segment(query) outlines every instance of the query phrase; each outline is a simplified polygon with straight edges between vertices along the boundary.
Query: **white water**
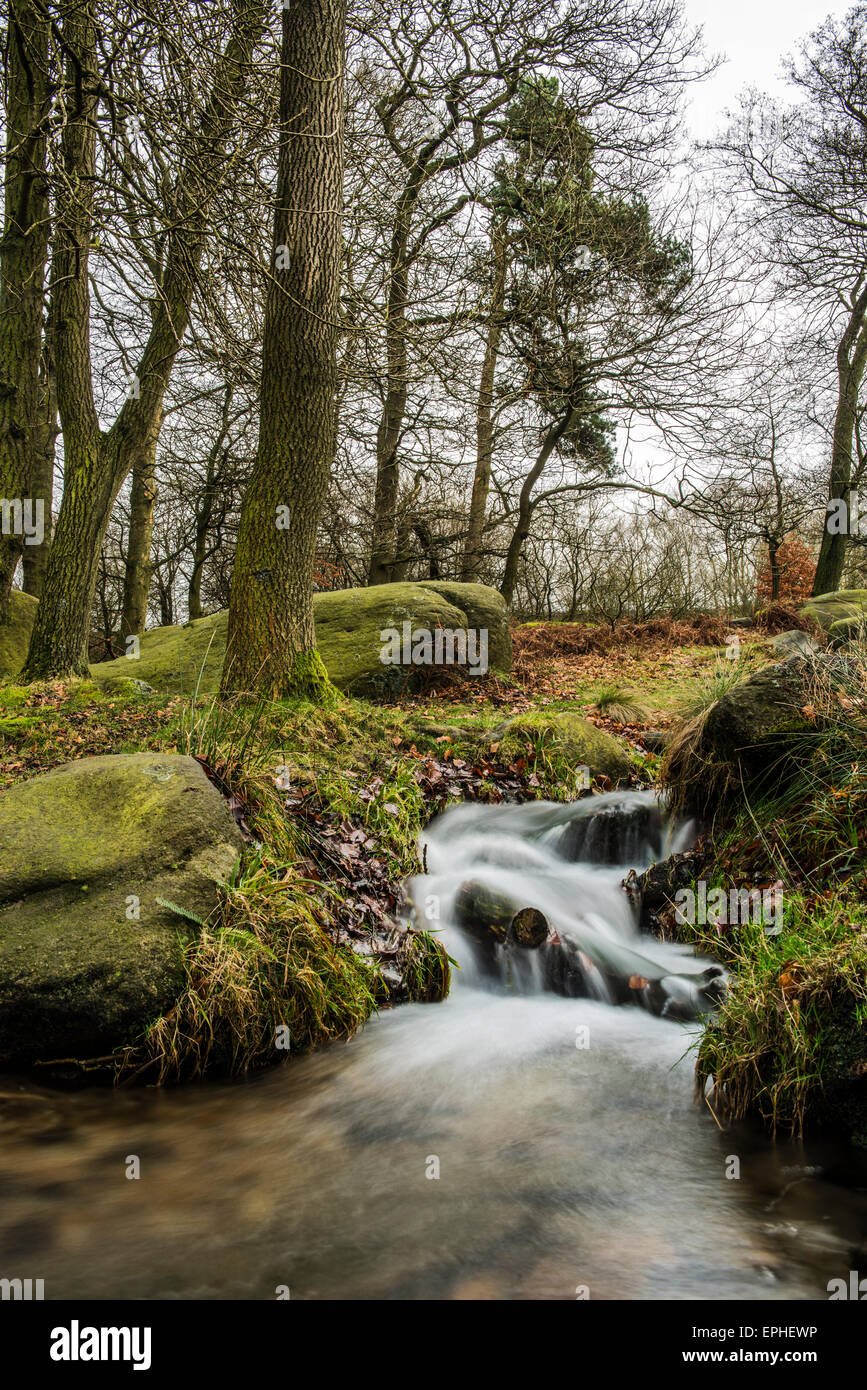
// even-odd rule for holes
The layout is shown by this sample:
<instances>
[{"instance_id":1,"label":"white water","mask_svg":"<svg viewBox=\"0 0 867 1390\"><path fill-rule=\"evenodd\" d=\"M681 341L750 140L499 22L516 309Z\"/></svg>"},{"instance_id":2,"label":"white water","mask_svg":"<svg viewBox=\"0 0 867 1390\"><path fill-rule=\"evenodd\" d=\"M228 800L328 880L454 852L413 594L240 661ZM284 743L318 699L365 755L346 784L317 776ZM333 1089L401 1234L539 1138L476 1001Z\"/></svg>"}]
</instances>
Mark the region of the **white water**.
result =
<instances>
[{"instance_id":1,"label":"white water","mask_svg":"<svg viewBox=\"0 0 867 1390\"><path fill-rule=\"evenodd\" d=\"M521 992L539 993L546 988L541 953L499 948L496 975L485 969L483 955L456 925L455 899L463 884L471 883L504 893L518 906L539 909L564 942L584 955L582 993L613 1003L608 975L625 979L636 974L659 983L671 1002L700 1013L698 990L690 981L713 964L697 957L689 948L642 935L620 884L629 866L644 866L683 847L690 839L691 825L669 826L652 792L607 794L565 805L537 802L518 807L460 806L430 826L423 842L428 873L409 885L419 919L440 929L449 954L462 963L458 984L502 989L505 983ZM613 864L569 860L576 851L616 859Z\"/></svg>"},{"instance_id":2,"label":"white water","mask_svg":"<svg viewBox=\"0 0 867 1390\"><path fill-rule=\"evenodd\" d=\"M858 1266L858 1246L867 1223L867 1174L849 1150L772 1146L752 1132L720 1134L709 1113L693 1108L691 1046L698 1028L591 998L562 998L527 986L508 992L509 977L474 976L466 940L447 928L448 945L464 966L445 1004L399 1008L374 1020L358 1038L259 1077L249 1084L57 1095L6 1080L0 1088L0 1272L46 1280L46 1297L271 1298L282 1284L297 1298L571 1299L586 1285L592 1299L792 1299L826 1297L827 1280ZM637 937L617 885L627 866L566 865L551 853L569 809L533 807L450 811L428 834L428 890L447 895L469 867L508 875L523 893L541 891L551 916L569 913L568 931L638 953L668 972L691 964L683 953ZM132 1153L141 1160L141 1179L128 1181L125 1162ZM661 850L632 844L633 863ZM741 1179L727 1179L732 1154L741 1160Z\"/></svg>"}]
</instances>

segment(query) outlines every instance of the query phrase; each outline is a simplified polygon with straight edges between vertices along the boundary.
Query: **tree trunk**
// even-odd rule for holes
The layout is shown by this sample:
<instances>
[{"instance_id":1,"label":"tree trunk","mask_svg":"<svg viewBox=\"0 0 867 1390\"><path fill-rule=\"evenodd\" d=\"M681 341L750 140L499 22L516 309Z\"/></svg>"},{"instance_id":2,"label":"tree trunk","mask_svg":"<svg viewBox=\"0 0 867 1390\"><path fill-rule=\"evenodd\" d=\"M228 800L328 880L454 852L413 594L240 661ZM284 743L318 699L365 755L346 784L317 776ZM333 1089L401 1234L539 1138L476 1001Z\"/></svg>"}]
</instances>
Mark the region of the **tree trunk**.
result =
<instances>
[{"instance_id":1,"label":"tree trunk","mask_svg":"<svg viewBox=\"0 0 867 1390\"><path fill-rule=\"evenodd\" d=\"M517 578L517 568L524 542L529 534L534 504L531 499L532 491L560 440L571 427L575 419L575 411L571 409L561 421L550 426L536 460L524 481L519 497L518 518L509 544L500 591L507 604L512 604Z\"/></svg>"},{"instance_id":2,"label":"tree trunk","mask_svg":"<svg viewBox=\"0 0 867 1390\"><path fill-rule=\"evenodd\" d=\"M151 555L155 503L157 496L156 471L156 457L159 429L159 423L149 444L133 471L130 501L130 528L125 570L121 628L121 636L138 635L144 632L146 626L148 597L153 570Z\"/></svg>"},{"instance_id":3,"label":"tree trunk","mask_svg":"<svg viewBox=\"0 0 867 1390\"><path fill-rule=\"evenodd\" d=\"M188 615L190 620L195 620L203 616L201 590L204 567L209 554L208 539L214 513L215 494L219 460L222 452L225 463L228 451L226 444L229 433L230 417L234 388L229 384L224 395L220 428L208 457L204 489L196 509L196 520L193 553L193 563L188 586Z\"/></svg>"},{"instance_id":4,"label":"tree trunk","mask_svg":"<svg viewBox=\"0 0 867 1390\"><path fill-rule=\"evenodd\" d=\"M39 391L44 281L49 232L49 215L46 173L46 126L49 101L48 84L49 17L37 0L10 0L6 47L7 63L4 227L0 251L0 499L32 502L40 469ZM0 622L5 617L16 567L25 548L23 534L0 534Z\"/></svg>"},{"instance_id":5,"label":"tree trunk","mask_svg":"<svg viewBox=\"0 0 867 1390\"><path fill-rule=\"evenodd\" d=\"M49 308L46 325L40 380L40 428L31 489L34 500L42 502L44 521L44 537L42 545L25 547L22 559L22 587L24 592L38 599L42 593L53 529L53 506L56 442L59 430L56 381L54 357L53 311Z\"/></svg>"},{"instance_id":6,"label":"tree trunk","mask_svg":"<svg viewBox=\"0 0 867 1390\"><path fill-rule=\"evenodd\" d=\"M769 566L771 585L770 602L775 602L779 600L781 587L781 568L779 558L780 540L774 537L769 543Z\"/></svg>"},{"instance_id":7,"label":"tree trunk","mask_svg":"<svg viewBox=\"0 0 867 1390\"><path fill-rule=\"evenodd\" d=\"M299 692L320 697L331 689L317 651L313 613L313 577L318 525L326 493L335 444L337 372L337 323L342 242L343 162L343 80L346 0L297 0L283 15L281 60L280 145L274 228L274 255L265 311L258 453L242 510L232 587L223 693L257 690L275 698Z\"/></svg>"},{"instance_id":8,"label":"tree trunk","mask_svg":"<svg viewBox=\"0 0 867 1390\"><path fill-rule=\"evenodd\" d=\"M390 582L394 577L396 541L396 515L400 481L399 448L408 396L407 311L409 281L408 244L412 213L421 184L413 179L408 186L397 211L390 252L390 273L386 336L387 377L385 398L377 435L377 466L372 533L372 547L368 578L370 586Z\"/></svg>"},{"instance_id":9,"label":"tree trunk","mask_svg":"<svg viewBox=\"0 0 867 1390\"><path fill-rule=\"evenodd\" d=\"M190 621L202 618L201 588L203 573L207 552L207 538L210 521L210 507L206 504L197 515L193 555L193 563L188 588L188 617Z\"/></svg>"},{"instance_id":10,"label":"tree trunk","mask_svg":"<svg viewBox=\"0 0 867 1390\"><path fill-rule=\"evenodd\" d=\"M460 927L471 934L532 949L543 945L549 936L549 924L543 913L532 907L525 907L505 893L473 879L462 884L455 898L454 915Z\"/></svg>"},{"instance_id":11,"label":"tree trunk","mask_svg":"<svg viewBox=\"0 0 867 1390\"><path fill-rule=\"evenodd\" d=\"M494 259L494 278L485 349L477 405L477 453L466 539L460 574L461 582L472 582L477 580L482 557L482 544L491 474L493 447L493 398L496 368L502 334L502 314L504 305L507 273L507 249L504 229L495 229L493 235Z\"/></svg>"},{"instance_id":12,"label":"tree trunk","mask_svg":"<svg viewBox=\"0 0 867 1390\"><path fill-rule=\"evenodd\" d=\"M126 477L137 465L143 468L161 417L166 387L186 332L214 196L227 174L225 150L245 88L253 51L264 24L265 0L233 0L233 31L218 61L208 102L189 134L189 154L179 174L175 192L176 216L169 234L164 276L151 330L136 373L137 389L126 401L109 432L101 433L93 397L87 266L91 232L95 158L97 71L92 5L70 0L62 24L67 55L66 94L68 116L61 139L66 182L58 202L52 273L53 294L57 308L56 347L58 402L64 438L64 492L23 677L26 681L87 672L87 641L100 550L113 504Z\"/></svg>"},{"instance_id":13,"label":"tree trunk","mask_svg":"<svg viewBox=\"0 0 867 1390\"><path fill-rule=\"evenodd\" d=\"M834 423L828 497L829 504L842 501L849 511L853 452L853 440L860 387L867 362L867 290L854 303L847 327L837 351L838 397ZM840 586L847 552L848 533L843 530L832 533L826 524L823 533L812 591L813 596L837 590Z\"/></svg>"}]
</instances>

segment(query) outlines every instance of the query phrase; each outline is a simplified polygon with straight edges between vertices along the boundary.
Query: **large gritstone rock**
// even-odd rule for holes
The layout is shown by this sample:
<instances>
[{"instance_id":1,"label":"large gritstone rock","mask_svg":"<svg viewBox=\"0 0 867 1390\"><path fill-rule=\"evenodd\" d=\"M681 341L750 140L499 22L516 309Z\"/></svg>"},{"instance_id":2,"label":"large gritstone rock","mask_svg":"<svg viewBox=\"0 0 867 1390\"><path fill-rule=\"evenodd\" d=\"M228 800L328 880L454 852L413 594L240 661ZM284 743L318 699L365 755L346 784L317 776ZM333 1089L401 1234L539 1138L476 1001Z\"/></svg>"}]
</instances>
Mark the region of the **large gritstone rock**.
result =
<instances>
[{"instance_id":1,"label":"large gritstone rock","mask_svg":"<svg viewBox=\"0 0 867 1390\"><path fill-rule=\"evenodd\" d=\"M243 842L224 800L195 759L176 755L144 753L90 758L74 762L1 792L0 804L0 1062L8 1064L101 1056L128 1042L171 1007L184 987L183 946L217 905L218 884L232 872Z\"/></svg>"},{"instance_id":2,"label":"large gritstone rock","mask_svg":"<svg viewBox=\"0 0 867 1390\"><path fill-rule=\"evenodd\" d=\"M498 592L484 585L426 581L317 593L313 601L318 649L333 684L348 694L372 696L394 694L418 687L437 666L437 632L440 636L442 663L449 669L471 669L471 658L479 649L484 634L484 668L505 673L511 665L511 642L507 607ZM158 628L142 634L137 654L92 666L93 679L112 686L135 676L161 691L191 692L198 684L201 693L211 693L218 685L225 656L228 615L224 612L177 627ZM431 634L434 661L403 660L404 650L424 656L420 634ZM461 642L467 646L468 660L448 661L449 654L461 657ZM398 661L384 660L384 653L394 655L397 647Z\"/></svg>"}]
</instances>

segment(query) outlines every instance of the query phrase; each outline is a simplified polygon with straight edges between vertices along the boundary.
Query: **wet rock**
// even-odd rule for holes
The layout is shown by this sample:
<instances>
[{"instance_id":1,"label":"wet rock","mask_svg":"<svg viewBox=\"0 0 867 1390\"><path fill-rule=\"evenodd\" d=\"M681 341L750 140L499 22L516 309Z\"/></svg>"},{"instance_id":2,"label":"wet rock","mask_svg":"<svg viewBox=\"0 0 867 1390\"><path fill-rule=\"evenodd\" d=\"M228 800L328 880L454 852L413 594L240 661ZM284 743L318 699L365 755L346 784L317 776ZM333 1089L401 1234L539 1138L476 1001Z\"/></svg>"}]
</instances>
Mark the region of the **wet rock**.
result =
<instances>
[{"instance_id":1,"label":"wet rock","mask_svg":"<svg viewBox=\"0 0 867 1390\"><path fill-rule=\"evenodd\" d=\"M622 885L637 915L642 930L660 934L659 916L674 904L675 896L680 889L690 887L701 872L703 857L695 851L685 851L653 864L641 873L631 869Z\"/></svg>"},{"instance_id":2,"label":"wet rock","mask_svg":"<svg viewBox=\"0 0 867 1390\"><path fill-rule=\"evenodd\" d=\"M592 801L576 805L576 814L564 827L557 847L560 854L571 862L586 860L593 863L611 865L628 863L638 857L644 858L649 845L656 854L661 852L666 826L666 816L658 804L626 797L623 801L610 803L598 809L594 809Z\"/></svg>"}]
</instances>

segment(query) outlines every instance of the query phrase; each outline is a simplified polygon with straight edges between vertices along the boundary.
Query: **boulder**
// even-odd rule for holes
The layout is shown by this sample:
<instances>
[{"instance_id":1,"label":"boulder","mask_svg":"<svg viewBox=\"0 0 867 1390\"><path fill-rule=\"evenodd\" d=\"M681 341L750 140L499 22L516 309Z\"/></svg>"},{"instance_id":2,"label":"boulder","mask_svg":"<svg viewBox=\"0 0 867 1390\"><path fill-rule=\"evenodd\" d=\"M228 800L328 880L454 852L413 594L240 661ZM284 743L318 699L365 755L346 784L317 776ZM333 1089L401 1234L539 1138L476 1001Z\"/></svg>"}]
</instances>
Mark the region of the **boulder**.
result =
<instances>
[{"instance_id":1,"label":"boulder","mask_svg":"<svg viewBox=\"0 0 867 1390\"><path fill-rule=\"evenodd\" d=\"M498 592L481 584L395 583L391 584L317 594L314 604L318 648L333 683L346 693L365 695L390 694L415 687L429 674L430 666L399 663L390 665L383 661L384 632L399 633L402 648L404 631L436 633L438 628L458 632L483 631L487 638L487 666L494 670L507 671L512 660L506 604Z\"/></svg>"},{"instance_id":2,"label":"boulder","mask_svg":"<svg viewBox=\"0 0 867 1390\"><path fill-rule=\"evenodd\" d=\"M0 1021L0 1063L15 1065L58 1059L87 1059L104 1055L133 1039L172 1006L184 987L183 945L200 930L195 919L206 920L217 904L217 884L229 876L244 844L225 802L195 759L177 755L141 753L90 758L71 763L0 792Z\"/></svg>"},{"instance_id":3,"label":"boulder","mask_svg":"<svg viewBox=\"0 0 867 1390\"><path fill-rule=\"evenodd\" d=\"M7 621L0 625L0 677L17 675L22 669L26 659L38 601L31 595L15 590L10 597L10 608Z\"/></svg>"},{"instance_id":4,"label":"boulder","mask_svg":"<svg viewBox=\"0 0 867 1390\"><path fill-rule=\"evenodd\" d=\"M834 623L846 619L867 621L867 589L851 589L831 592L810 598L800 611L802 617L814 619L824 630L829 631Z\"/></svg>"},{"instance_id":5,"label":"boulder","mask_svg":"<svg viewBox=\"0 0 867 1390\"><path fill-rule=\"evenodd\" d=\"M500 756L505 758L542 752L554 762L575 770L586 767L591 778L605 776L615 783L629 776L630 767L625 749L616 739L574 711L541 709L518 715L494 731L491 737L500 741Z\"/></svg>"},{"instance_id":6,"label":"boulder","mask_svg":"<svg viewBox=\"0 0 867 1390\"><path fill-rule=\"evenodd\" d=\"M853 616L839 619L833 622L830 627L828 633L830 643L834 648L844 646L850 642L862 643L867 635L867 613L857 617Z\"/></svg>"},{"instance_id":7,"label":"boulder","mask_svg":"<svg viewBox=\"0 0 867 1390\"><path fill-rule=\"evenodd\" d=\"M507 671L512 659L507 607L499 592L483 585L425 581L421 583L401 583L319 593L313 597L318 648L333 683L347 694L374 695L394 693L419 685L430 667L384 662L382 633L390 629L402 635L406 623L411 631L446 629L458 632L482 629L487 633L487 662L492 670ZM218 684L225 655L228 615L225 611L178 627L155 628L141 636L138 658L123 657L92 666L93 678L112 687L133 675L163 692L191 693L198 685L201 693L212 694Z\"/></svg>"},{"instance_id":8,"label":"boulder","mask_svg":"<svg viewBox=\"0 0 867 1390\"><path fill-rule=\"evenodd\" d=\"M845 659L830 653L814 657L793 656L761 668L721 696L698 720L690 721L675 737L663 763L662 782L669 789L673 809L703 815L712 814L719 802L733 795L738 800L744 792L759 792L783 786L804 758L803 735L816 731L803 709L809 701L812 681L846 677Z\"/></svg>"},{"instance_id":9,"label":"boulder","mask_svg":"<svg viewBox=\"0 0 867 1390\"><path fill-rule=\"evenodd\" d=\"M488 634L488 658L491 669L505 672L510 669L512 656L511 641L511 631L507 606L501 594L489 586L478 583L466 583L432 580L419 582L418 587L436 592L466 615L467 626L479 630L486 630Z\"/></svg>"},{"instance_id":10,"label":"boulder","mask_svg":"<svg viewBox=\"0 0 867 1390\"><path fill-rule=\"evenodd\" d=\"M807 633L798 629L791 629L772 636L769 640L770 646L780 658L795 655L809 656L814 655L820 650L818 643Z\"/></svg>"},{"instance_id":11,"label":"boulder","mask_svg":"<svg viewBox=\"0 0 867 1390\"><path fill-rule=\"evenodd\" d=\"M812 662L800 656L791 656L782 661L765 666L725 693L709 710L703 730L705 744L711 747L716 758L728 761L737 761L751 779L766 768L769 755L792 736L806 731L812 726L801 712Z\"/></svg>"}]
</instances>

